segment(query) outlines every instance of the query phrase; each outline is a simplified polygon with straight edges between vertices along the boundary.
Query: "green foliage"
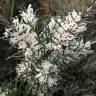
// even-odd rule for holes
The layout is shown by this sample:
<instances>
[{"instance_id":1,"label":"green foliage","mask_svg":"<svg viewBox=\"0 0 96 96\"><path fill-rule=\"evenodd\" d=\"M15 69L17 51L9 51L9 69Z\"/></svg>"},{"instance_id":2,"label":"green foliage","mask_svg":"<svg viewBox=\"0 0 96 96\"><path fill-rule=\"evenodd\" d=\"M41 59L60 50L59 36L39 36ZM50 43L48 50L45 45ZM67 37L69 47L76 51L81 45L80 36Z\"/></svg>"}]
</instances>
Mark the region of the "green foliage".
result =
<instances>
[{"instance_id":1,"label":"green foliage","mask_svg":"<svg viewBox=\"0 0 96 96\"><path fill-rule=\"evenodd\" d=\"M16 86L14 86L14 84L6 82L4 82L1 84L2 88L2 92L4 92L6 96L16 96Z\"/></svg>"}]
</instances>

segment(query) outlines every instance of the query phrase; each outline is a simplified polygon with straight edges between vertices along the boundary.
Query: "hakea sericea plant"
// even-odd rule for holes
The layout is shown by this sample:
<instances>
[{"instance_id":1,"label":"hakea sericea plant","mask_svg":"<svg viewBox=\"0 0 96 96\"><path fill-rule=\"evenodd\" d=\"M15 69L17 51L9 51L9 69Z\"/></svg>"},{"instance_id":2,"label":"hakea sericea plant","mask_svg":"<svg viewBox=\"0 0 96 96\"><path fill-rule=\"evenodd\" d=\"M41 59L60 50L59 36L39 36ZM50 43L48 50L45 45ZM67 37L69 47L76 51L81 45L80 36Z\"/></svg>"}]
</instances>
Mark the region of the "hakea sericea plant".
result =
<instances>
[{"instance_id":1,"label":"hakea sericea plant","mask_svg":"<svg viewBox=\"0 0 96 96\"><path fill-rule=\"evenodd\" d=\"M50 87L57 86L58 84L58 80L61 78L58 73L59 73L60 69L60 65L63 66L60 64L70 64L78 62L82 57L86 57L88 54L92 53L92 50L90 48L90 42L88 41L85 43L84 43L81 33L87 30L86 25L82 20L80 13L77 13L74 9L71 13L70 11L67 16L63 19L59 16L55 17L51 17L51 19L49 23L43 28L44 30L38 35L36 31L35 30L38 19L34 13L33 12L33 8L32 10L31 5L29 5L27 11L25 12L21 12L21 20L19 20L17 16L15 19L14 17L12 26L10 28L6 28L5 37L9 39L10 44L15 46L22 52L24 56L22 60L21 58L21 63L17 65L16 69L18 74L18 77L22 75L24 77L26 77L27 73L33 71L31 72L35 74L33 76L32 74L26 79L31 80L31 78L37 82L42 86L46 84Z\"/></svg>"}]
</instances>

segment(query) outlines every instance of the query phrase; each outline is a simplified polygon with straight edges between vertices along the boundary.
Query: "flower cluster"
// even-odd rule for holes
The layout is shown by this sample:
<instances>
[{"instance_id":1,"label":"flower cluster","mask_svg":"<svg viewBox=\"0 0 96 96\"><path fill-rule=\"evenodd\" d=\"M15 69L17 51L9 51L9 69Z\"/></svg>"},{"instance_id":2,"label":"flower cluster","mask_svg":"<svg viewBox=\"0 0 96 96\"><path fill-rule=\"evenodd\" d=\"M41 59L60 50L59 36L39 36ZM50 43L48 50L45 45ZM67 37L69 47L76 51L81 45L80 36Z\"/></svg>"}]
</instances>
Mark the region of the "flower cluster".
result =
<instances>
[{"instance_id":1,"label":"flower cluster","mask_svg":"<svg viewBox=\"0 0 96 96\"><path fill-rule=\"evenodd\" d=\"M59 16L55 17L52 17L50 22L46 25L47 27L47 29L43 31L38 35L36 31L35 30L36 24L38 20L36 16L33 12L33 10L31 7L31 5L30 4L26 12L22 12L21 15L21 20L17 19L19 18L14 18L13 21L12 27L7 29L6 28L5 37L9 39L10 44L18 47L18 49L22 51L24 55L24 57L20 64L18 64L19 68L17 67L16 67L18 75L19 76L24 73L25 70L31 71L32 66L33 68L35 73L33 74L35 75L34 78L39 81L40 85L44 84L48 84L51 88L53 85L57 85L58 77L61 77L57 75L60 69L59 70L58 64L56 65L54 60L57 60L57 63L59 60L59 67L62 62L66 64L66 63L71 64L71 62L75 62L76 63L75 61L80 60L82 56L86 56L85 57L89 54L93 52L92 51L90 47L90 43L88 40L85 44L82 37L80 37L80 33L81 33L87 30L86 25L86 23L82 22L82 19L80 13L77 13L74 9L73 12L69 12L67 16L63 19ZM50 41L47 37L49 37L47 36L52 37ZM46 31L51 31L48 33L46 33ZM40 61L40 62L37 61L41 60Z\"/></svg>"},{"instance_id":2,"label":"flower cluster","mask_svg":"<svg viewBox=\"0 0 96 96\"><path fill-rule=\"evenodd\" d=\"M39 47L35 45L39 42L36 40L37 35L35 31L33 30L36 28L34 28L36 24L37 20L36 16L35 15L34 13L33 15L33 8L32 10L31 5L29 5L27 12L22 12L21 15L21 19L20 21L17 17L13 19L13 23L12 28L6 29L6 32L4 34L6 35L4 36L9 38L9 42L13 45L19 46L18 47L18 49L20 49L24 51L24 53L25 57L29 57L30 59L30 55L31 55L36 51L40 48Z\"/></svg>"},{"instance_id":3,"label":"flower cluster","mask_svg":"<svg viewBox=\"0 0 96 96\"><path fill-rule=\"evenodd\" d=\"M58 49L58 54L62 54L59 56L63 55L64 56L63 60L64 58L65 63L71 63L69 62L70 60L73 61L77 60L81 58L80 56L82 55L87 56L87 54L91 53L92 51L90 47L90 43L89 41L85 43L83 42L83 38L82 38L79 36L81 32L83 32L87 30L86 25L86 23L82 22L82 19L79 12L79 15L74 9L73 12L69 12L67 16L66 15L65 20L62 20L60 16L59 17L55 17L51 18L51 22L49 22L48 26L51 33L53 33L53 40L50 44L50 42L45 46L49 49L52 50L53 48L54 52L53 50L54 55L56 53L57 55L57 51Z\"/></svg>"},{"instance_id":4,"label":"flower cluster","mask_svg":"<svg viewBox=\"0 0 96 96\"><path fill-rule=\"evenodd\" d=\"M27 11L28 12L24 12L24 10L21 14L23 20L27 23L32 23L30 24L35 25L38 19L36 17L33 13L33 8L32 10L31 5L29 5Z\"/></svg>"},{"instance_id":5,"label":"flower cluster","mask_svg":"<svg viewBox=\"0 0 96 96\"><path fill-rule=\"evenodd\" d=\"M37 35L35 31L35 27L38 19L37 18L35 14L33 12L33 8L32 10L31 5L29 5L27 10L28 11L24 12L25 11L21 12L21 20L18 19L18 17L14 18L12 24L13 25L9 28L6 28L6 32L4 34L6 38L8 38L10 44L16 47L23 52L24 57L20 64L18 64L17 68L16 66L16 70L18 74L18 76L19 76L25 72L26 70L30 70L31 63L31 59L29 59L33 56L34 57L38 57L38 53L37 55L39 48L40 47L36 44L38 43L37 38L36 40Z\"/></svg>"},{"instance_id":6,"label":"flower cluster","mask_svg":"<svg viewBox=\"0 0 96 96\"><path fill-rule=\"evenodd\" d=\"M35 28L37 21L38 20L33 12L33 8L32 10L31 5L29 5L27 10L28 11L24 12L25 11L21 12L21 19L20 21L17 17L13 19L13 23L11 28L7 28L5 34L4 32L5 37L9 39L9 42L10 44L15 46L16 45L20 51L21 50L22 50L24 55L24 59L20 61L22 62L21 63L17 65L16 70L18 74L18 76L19 76L27 71L30 71L31 70L31 66L32 62L31 58L36 57L37 59L38 55L38 51L40 54L39 53L39 57L41 56L40 53L41 54L39 50L38 40L36 39L37 37L37 33L35 32ZM52 70L54 65L51 65L51 63L49 64L50 63L45 61L44 65L43 62L41 65L43 69L41 70L37 69L39 68L35 69L39 71L38 72L40 71L40 73L36 75L36 79L40 74L42 74L47 75L45 76L41 76L39 79L40 83L42 81L43 84L43 81L42 79L46 79L44 81L47 81L48 78L48 85L49 83L50 87L53 82L53 85L56 80L49 76L49 77L47 76L49 73L48 74L50 67ZM23 75L25 77L27 76L25 75L27 74ZM43 72L44 72L46 73L44 74ZM54 69L53 72L55 71ZM43 70L44 68L44 71Z\"/></svg>"},{"instance_id":7,"label":"flower cluster","mask_svg":"<svg viewBox=\"0 0 96 96\"><path fill-rule=\"evenodd\" d=\"M39 79L40 84L42 84L46 83L47 80L49 82L47 82L49 86L57 85L57 83L56 83L58 80L59 79L55 77L58 75L57 70L57 66L53 64L52 64L48 61L45 60L41 65L42 68L40 69L41 68L37 69L35 69L39 72L36 76L36 78L40 78Z\"/></svg>"}]
</instances>

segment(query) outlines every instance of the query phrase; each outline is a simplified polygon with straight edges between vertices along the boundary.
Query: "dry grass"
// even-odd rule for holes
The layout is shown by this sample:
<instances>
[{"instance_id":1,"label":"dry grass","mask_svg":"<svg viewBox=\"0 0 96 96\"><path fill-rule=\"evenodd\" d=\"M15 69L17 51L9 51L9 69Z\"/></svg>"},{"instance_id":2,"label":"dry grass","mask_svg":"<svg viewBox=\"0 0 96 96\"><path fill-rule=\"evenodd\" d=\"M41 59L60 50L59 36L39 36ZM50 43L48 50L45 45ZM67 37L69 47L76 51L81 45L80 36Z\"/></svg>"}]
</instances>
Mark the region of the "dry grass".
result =
<instances>
[{"instance_id":1,"label":"dry grass","mask_svg":"<svg viewBox=\"0 0 96 96\"><path fill-rule=\"evenodd\" d=\"M55 15L56 13L59 14L63 14L67 12L72 11L74 9L76 9L78 11L86 11L86 10L90 5L91 4L93 3L93 0L39 0L41 7L42 8L44 9L44 15Z\"/></svg>"},{"instance_id":2,"label":"dry grass","mask_svg":"<svg viewBox=\"0 0 96 96\"><path fill-rule=\"evenodd\" d=\"M64 3L62 3L64 8L66 9L64 10L71 10L75 8L75 9L80 10L86 10L84 9L88 8L88 6L90 3L90 1L86 0L59 0L63 2ZM91 1L92 3L92 0Z\"/></svg>"}]
</instances>

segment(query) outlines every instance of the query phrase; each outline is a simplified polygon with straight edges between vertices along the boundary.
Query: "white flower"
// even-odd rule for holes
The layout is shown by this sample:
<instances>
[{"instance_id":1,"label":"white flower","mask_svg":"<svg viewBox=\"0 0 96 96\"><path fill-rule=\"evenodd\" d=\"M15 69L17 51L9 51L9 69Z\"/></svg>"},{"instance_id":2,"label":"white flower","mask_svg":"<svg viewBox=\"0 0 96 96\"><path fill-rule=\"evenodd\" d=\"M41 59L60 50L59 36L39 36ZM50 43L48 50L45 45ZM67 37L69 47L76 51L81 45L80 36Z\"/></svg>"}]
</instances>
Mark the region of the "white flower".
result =
<instances>
[{"instance_id":1,"label":"white flower","mask_svg":"<svg viewBox=\"0 0 96 96\"><path fill-rule=\"evenodd\" d=\"M46 47L50 50L60 50L62 46L58 44L59 45L57 45L53 43L50 43L46 44Z\"/></svg>"},{"instance_id":2,"label":"white flower","mask_svg":"<svg viewBox=\"0 0 96 96\"><path fill-rule=\"evenodd\" d=\"M9 33L7 32L5 32L4 35L7 39L9 35Z\"/></svg>"},{"instance_id":3,"label":"white flower","mask_svg":"<svg viewBox=\"0 0 96 96\"><path fill-rule=\"evenodd\" d=\"M80 15L81 13L78 14L74 9L72 13L71 12L73 19L74 17L75 22L77 22L81 20L81 16Z\"/></svg>"},{"instance_id":4,"label":"white flower","mask_svg":"<svg viewBox=\"0 0 96 96\"><path fill-rule=\"evenodd\" d=\"M48 84L50 87L55 85L56 87L58 79L58 78L55 77L51 78L53 77L49 77L48 80Z\"/></svg>"},{"instance_id":5,"label":"white flower","mask_svg":"<svg viewBox=\"0 0 96 96\"><path fill-rule=\"evenodd\" d=\"M81 21L81 17L79 13L78 15L77 13L74 9L73 12L69 12L68 15L67 15L64 23L65 23L64 27L66 31L69 30L71 32L76 33L86 31L86 23L82 23ZM79 22L81 23L78 23ZM81 29L82 29L82 30L81 31Z\"/></svg>"},{"instance_id":6,"label":"white flower","mask_svg":"<svg viewBox=\"0 0 96 96\"><path fill-rule=\"evenodd\" d=\"M90 49L91 48L91 44L90 41L87 41L85 44L85 48L89 48Z\"/></svg>"},{"instance_id":7,"label":"white flower","mask_svg":"<svg viewBox=\"0 0 96 96\"><path fill-rule=\"evenodd\" d=\"M50 68L52 69L50 70L56 71L57 69L56 65L51 64L50 62L45 60L42 64L41 66L43 67L43 71L47 74L49 73Z\"/></svg>"},{"instance_id":8,"label":"white flower","mask_svg":"<svg viewBox=\"0 0 96 96\"><path fill-rule=\"evenodd\" d=\"M53 18L51 18L51 20L49 24L48 25L48 26L50 30L51 31L52 31L56 23L55 19Z\"/></svg>"},{"instance_id":9,"label":"white flower","mask_svg":"<svg viewBox=\"0 0 96 96\"><path fill-rule=\"evenodd\" d=\"M24 73L24 72L27 68L24 64L20 63L22 64L18 64L18 67L16 67L16 72L18 73L18 77L19 76Z\"/></svg>"},{"instance_id":10,"label":"white flower","mask_svg":"<svg viewBox=\"0 0 96 96\"><path fill-rule=\"evenodd\" d=\"M32 70L31 69L31 68L29 64L27 63L30 63L26 61L22 61L21 63L16 66L16 71L19 77L20 76L22 75L20 74L24 74L23 78L25 75L27 75L23 73L27 70L28 71ZM29 78L30 78L30 77L29 76Z\"/></svg>"},{"instance_id":11,"label":"white flower","mask_svg":"<svg viewBox=\"0 0 96 96\"><path fill-rule=\"evenodd\" d=\"M8 38L10 35L10 31L13 29L11 28L6 28L4 33L3 33L6 38Z\"/></svg>"},{"instance_id":12,"label":"white flower","mask_svg":"<svg viewBox=\"0 0 96 96\"><path fill-rule=\"evenodd\" d=\"M36 15L34 15L33 10L31 7L31 5L29 5L27 11L28 12L24 12L24 10L21 14L21 15L23 19L26 23L31 23L32 25L36 25L35 24L37 21Z\"/></svg>"},{"instance_id":13,"label":"white flower","mask_svg":"<svg viewBox=\"0 0 96 96\"><path fill-rule=\"evenodd\" d=\"M32 51L30 48L26 48L25 52L24 56L25 54L25 60L30 59L32 55L33 52Z\"/></svg>"},{"instance_id":14,"label":"white flower","mask_svg":"<svg viewBox=\"0 0 96 96\"><path fill-rule=\"evenodd\" d=\"M22 41L18 42L18 44L19 48L17 49L26 49L27 47L27 45L25 41L20 42Z\"/></svg>"},{"instance_id":15,"label":"white flower","mask_svg":"<svg viewBox=\"0 0 96 96\"><path fill-rule=\"evenodd\" d=\"M57 66L52 64L48 61L45 60L42 64L41 67L42 65L42 69L35 69L39 72L35 77L39 79L40 84L45 84L43 83L47 82L49 86L57 85L56 81L57 82L58 81L56 76L57 74ZM53 74L51 73L55 73L55 75Z\"/></svg>"},{"instance_id":16,"label":"white flower","mask_svg":"<svg viewBox=\"0 0 96 96\"><path fill-rule=\"evenodd\" d=\"M90 54L94 51L91 50L91 44L88 40L84 45L83 41L83 39L80 44L81 48L82 49L79 49L78 53L86 56L89 54Z\"/></svg>"},{"instance_id":17,"label":"white flower","mask_svg":"<svg viewBox=\"0 0 96 96\"><path fill-rule=\"evenodd\" d=\"M17 17L13 19L13 22L14 26L19 26L19 21L18 17Z\"/></svg>"}]
</instances>

